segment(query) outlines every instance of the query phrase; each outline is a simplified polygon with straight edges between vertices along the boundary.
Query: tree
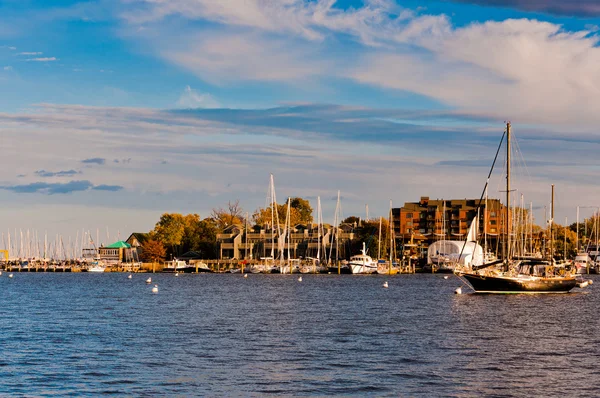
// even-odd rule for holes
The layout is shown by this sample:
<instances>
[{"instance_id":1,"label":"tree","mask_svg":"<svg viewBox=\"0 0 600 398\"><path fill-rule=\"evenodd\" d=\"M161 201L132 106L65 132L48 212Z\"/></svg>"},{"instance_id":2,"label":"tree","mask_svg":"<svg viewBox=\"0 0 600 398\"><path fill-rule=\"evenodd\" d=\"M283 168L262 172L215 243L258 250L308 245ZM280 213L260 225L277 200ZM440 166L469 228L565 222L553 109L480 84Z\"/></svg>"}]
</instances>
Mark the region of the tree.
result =
<instances>
[{"instance_id":1,"label":"tree","mask_svg":"<svg viewBox=\"0 0 600 398\"><path fill-rule=\"evenodd\" d=\"M166 256L166 250L164 246L160 241L153 239L147 239L142 245L142 259L147 262L155 263L164 260Z\"/></svg>"},{"instance_id":2,"label":"tree","mask_svg":"<svg viewBox=\"0 0 600 398\"><path fill-rule=\"evenodd\" d=\"M215 221L220 229L222 229L230 225L239 224L244 224L243 210L239 203L239 200L234 201L233 203L230 201L228 202L227 209L219 208L214 208L211 213L211 216Z\"/></svg>"},{"instance_id":3,"label":"tree","mask_svg":"<svg viewBox=\"0 0 600 398\"><path fill-rule=\"evenodd\" d=\"M278 220L280 226L282 227L286 224L287 210L287 203L280 205L276 205L276 213L272 215L272 211L270 207L266 208L260 208L256 210L252 216L252 219L255 224L263 226L266 225L276 224ZM298 209L290 207L290 225L293 226L302 223L302 217Z\"/></svg>"},{"instance_id":4,"label":"tree","mask_svg":"<svg viewBox=\"0 0 600 398\"><path fill-rule=\"evenodd\" d=\"M299 212L300 223L306 224L310 224L313 222L313 218L312 214L313 210L308 200L299 197L291 198L291 208L295 209Z\"/></svg>"},{"instance_id":5,"label":"tree","mask_svg":"<svg viewBox=\"0 0 600 398\"><path fill-rule=\"evenodd\" d=\"M349 217L348 217L341 222L344 224L354 224L358 225L360 220L360 218L356 216L351 216Z\"/></svg>"},{"instance_id":6,"label":"tree","mask_svg":"<svg viewBox=\"0 0 600 398\"><path fill-rule=\"evenodd\" d=\"M184 216L178 213L164 213L155 227L154 231L157 239L161 241L165 245L173 248L180 245L184 236L185 230L185 221Z\"/></svg>"},{"instance_id":7,"label":"tree","mask_svg":"<svg viewBox=\"0 0 600 398\"><path fill-rule=\"evenodd\" d=\"M195 215L190 215L186 216L187 222L182 247L182 252L193 251L201 252L204 258L215 259L217 254L216 245L216 237L219 228L215 220L211 218L208 218L201 220Z\"/></svg>"}]
</instances>

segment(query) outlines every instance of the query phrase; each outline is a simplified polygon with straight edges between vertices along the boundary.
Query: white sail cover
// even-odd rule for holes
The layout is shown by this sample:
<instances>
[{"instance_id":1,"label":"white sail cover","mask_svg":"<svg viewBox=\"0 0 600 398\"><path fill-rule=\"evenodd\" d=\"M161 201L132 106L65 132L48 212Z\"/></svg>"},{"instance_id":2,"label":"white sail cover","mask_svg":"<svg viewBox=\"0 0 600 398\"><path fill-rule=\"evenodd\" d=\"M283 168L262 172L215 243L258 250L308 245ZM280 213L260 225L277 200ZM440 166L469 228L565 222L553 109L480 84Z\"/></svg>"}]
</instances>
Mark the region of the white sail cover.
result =
<instances>
[{"instance_id":1,"label":"white sail cover","mask_svg":"<svg viewBox=\"0 0 600 398\"><path fill-rule=\"evenodd\" d=\"M478 216L476 216L472 221L468 232L466 241L469 242L475 242L477 241L478 231Z\"/></svg>"},{"instance_id":2,"label":"white sail cover","mask_svg":"<svg viewBox=\"0 0 600 398\"><path fill-rule=\"evenodd\" d=\"M475 242L442 240L433 243L429 246L428 251L427 263L430 264L440 261L449 261L463 265L482 265L484 257L483 252L483 248Z\"/></svg>"}]
</instances>

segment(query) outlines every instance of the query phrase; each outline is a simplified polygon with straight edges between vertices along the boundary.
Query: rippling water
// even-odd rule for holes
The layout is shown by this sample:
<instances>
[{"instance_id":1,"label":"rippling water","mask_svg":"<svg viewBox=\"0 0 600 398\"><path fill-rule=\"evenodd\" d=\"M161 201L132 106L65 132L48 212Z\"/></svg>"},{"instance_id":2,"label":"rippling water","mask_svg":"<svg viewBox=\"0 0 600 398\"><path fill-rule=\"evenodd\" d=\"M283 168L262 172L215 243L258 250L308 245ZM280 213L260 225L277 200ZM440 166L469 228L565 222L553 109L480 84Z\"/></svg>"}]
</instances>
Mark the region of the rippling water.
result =
<instances>
[{"instance_id":1,"label":"rippling water","mask_svg":"<svg viewBox=\"0 0 600 398\"><path fill-rule=\"evenodd\" d=\"M155 295L144 281L149 275L135 274L131 280L124 274L89 274L15 273L12 280L4 273L0 278L0 396L97 396L101 394L160 396L322 396L327 395L457 397L490 396L599 397L600 322L598 318L600 279L583 293L564 295L513 295L507 296L452 294L461 283L452 275L447 281L439 275L362 276L304 275L302 283L290 275L184 275L152 274L161 291ZM381 287L384 280L389 280L389 290Z\"/></svg>"}]
</instances>

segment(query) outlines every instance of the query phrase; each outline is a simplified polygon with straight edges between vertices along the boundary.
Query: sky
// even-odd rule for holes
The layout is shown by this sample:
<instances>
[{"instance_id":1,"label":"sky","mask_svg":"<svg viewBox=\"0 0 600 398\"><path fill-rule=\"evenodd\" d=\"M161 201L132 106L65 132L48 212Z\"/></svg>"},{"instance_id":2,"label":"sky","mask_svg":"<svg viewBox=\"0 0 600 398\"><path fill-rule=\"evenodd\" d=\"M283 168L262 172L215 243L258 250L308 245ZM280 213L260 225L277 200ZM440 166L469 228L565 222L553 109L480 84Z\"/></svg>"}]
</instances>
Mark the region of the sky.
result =
<instances>
[{"instance_id":1,"label":"sky","mask_svg":"<svg viewBox=\"0 0 600 398\"><path fill-rule=\"evenodd\" d=\"M581 218L589 216L600 203L600 136L596 127L600 125L600 7L596 0L569 2L554 0L426 0L108 0L86 1L0 0L0 229L4 236L19 230L72 237L88 230L104 244L152 229L163 212L197 213L203 217L237 199L246 213L266 205L271 172L280 204L290 195L308 198L314 208L320 196L325 221L332 222L339 189L343 216L366 216L366 204L371 218L388 215L390 199L395 207L425 197L450 199L480 197L506 121L511 121L517 144L514 168L523 177L513 185L515 201L533 206L537 224L543 224L549 213L551 184L556 184L555 223L574 223L579 205ZM490 179L489 197L502 198L502 155L497 176Z\"/></svg>"}]
</instances>

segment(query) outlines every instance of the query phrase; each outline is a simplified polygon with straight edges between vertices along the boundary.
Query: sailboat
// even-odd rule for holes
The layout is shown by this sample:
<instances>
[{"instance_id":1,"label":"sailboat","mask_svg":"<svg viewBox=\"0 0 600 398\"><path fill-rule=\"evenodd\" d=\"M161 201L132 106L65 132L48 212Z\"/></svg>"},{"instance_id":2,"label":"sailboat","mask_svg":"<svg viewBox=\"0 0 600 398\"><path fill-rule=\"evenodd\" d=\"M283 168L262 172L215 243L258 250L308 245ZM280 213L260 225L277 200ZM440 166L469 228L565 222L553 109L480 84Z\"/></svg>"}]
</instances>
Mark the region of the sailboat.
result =
<instances>
[{"instance_id":1,"label":"sailboat","mask_svg":"<svg viewBox=\"0 0 600 398\"><path fill-rule=\"evenodd\" d=\"M548 260L522 257L511 257L510 251L511 245L511 227L509 210L511 190L510 183L511 124L507 122L505 134L500 145L506 136L506 205L505 210L506 230L503 236L504 241L503 250L503 259L478 266L472 264L470 268L463 268L455 270L457 275L466 279L476 293L499 293L503 294L512 293L566 293L579 285L575 276L565 269L555 267L552 257Z\"/></svg>"}]
</instances>

